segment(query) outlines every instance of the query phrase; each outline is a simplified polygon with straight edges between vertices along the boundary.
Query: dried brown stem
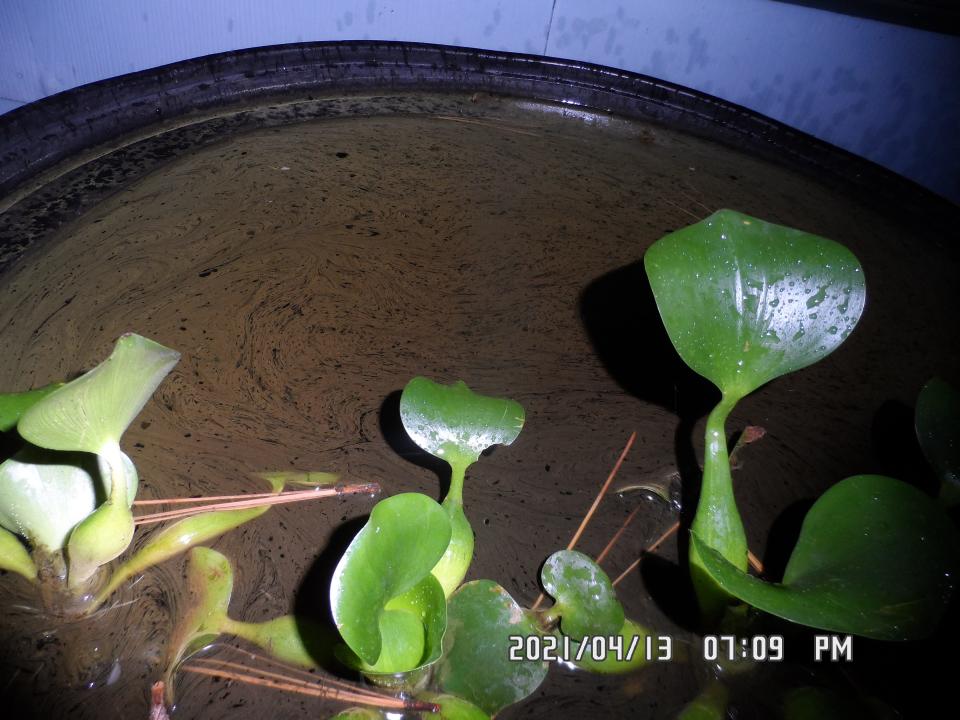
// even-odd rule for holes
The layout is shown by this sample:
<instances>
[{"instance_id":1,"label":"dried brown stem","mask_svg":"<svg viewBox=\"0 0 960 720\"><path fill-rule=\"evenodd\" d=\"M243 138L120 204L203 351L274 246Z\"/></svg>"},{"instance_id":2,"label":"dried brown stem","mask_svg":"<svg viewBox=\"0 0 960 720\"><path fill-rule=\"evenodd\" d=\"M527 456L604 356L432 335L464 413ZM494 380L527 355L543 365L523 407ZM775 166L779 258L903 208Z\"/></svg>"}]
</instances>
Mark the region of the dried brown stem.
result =
<instances>
[{"instance_id":1,"label":"dried brown stem","mask_svg":"<svg viewBox=\"0 0 960 720\"><path fill-rule=\"evenodd\" d=\"M672 525L653 543L625 570L611 583L615 586L634 570L638 567L644 555L655 552L657 548L679 529L680 524L678 520Z\"/></svg>"},{"instance_id":2,"label":"dried brown stem","mask_svg":"<svg viewBox=\"0 0 960 720\"><path fill-rule=\"evenodd\" d=\"M613 548L627 529L639 510L641 506L639 505L633 509L619 529L601 552L596 559L597 564L601 563Z\"/></svg>"},{"instance_id":3,"label":"dried brown stem","mask_svg":"<svg viewBox=\"0 0 960 720\"><path fill-rule=\"evenodd\" d=\"M318 679L310 681L287 677L281 674L262 670L255 670L236 663L221 661L195 659L181 668L186 671L208 676L224 678L235 681L309 696L355 703L379 708L425 712L436 712L439 708L434 704L408 700L366 691L358 687L345 688L325 685Z\"/></svg>"},{"instance_id":4,"label":"dried brown stem","mask_svg":"<svg viewBox=\"0 0 960 720\"><path fill-rule=\"evenodd\" d=\"M636 430L630 436L618 459L601 488L589 510L588 510L581 523L567 547L567 550L572 550L582 535L591 520L604 496L612 483L636 439ZM531 608L536 611L545 598L544 594L541 593Z\"/></svg>"},{"instance_id":5,"label":"dried brown stem","mask_svg":"<svg viewBox=\"0 0 960 720\"><path fill-rule=\"evenodd\" d=\"M315 489L275 494L269 494L265 496L209 504L137 516L134 521L136 525L149 524L187 517L213 511L246 509L268 505L284 504L319 498L351 494L380 492L379 484L374 483L367 484L342 486L330 489Z\"/></svg>"}]
</instances>

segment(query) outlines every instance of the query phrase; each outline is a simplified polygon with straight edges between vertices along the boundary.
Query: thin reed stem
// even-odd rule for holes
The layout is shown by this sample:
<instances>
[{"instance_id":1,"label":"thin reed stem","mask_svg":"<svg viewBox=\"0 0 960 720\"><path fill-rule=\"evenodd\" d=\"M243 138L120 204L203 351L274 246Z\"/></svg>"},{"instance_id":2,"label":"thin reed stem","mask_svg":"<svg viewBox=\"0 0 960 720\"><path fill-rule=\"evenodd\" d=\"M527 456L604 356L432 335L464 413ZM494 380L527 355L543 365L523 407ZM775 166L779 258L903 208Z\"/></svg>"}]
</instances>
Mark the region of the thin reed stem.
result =
<instances>
[{"instance_id":1,"label":"thin reed stem","mask_svg":"<svg viewBox=\"0 0 960 720\"><path fill-rule=\"evenodd\" d=\"M135 518L134 523L138 525L162 522L214 511L247 509L269 505L284 504L319 498L352 494L363 494L379 492L380 488L375 482L366 484L342 486L330 489L315 489L290 492L216 503L142 515Z\"/></svg>"},{"instance_id":2,"label":"thin reed stem","mask_svg":"<svg viewBox=\"0 0 960 720\"><path fill-rule=\"evenodd\" d=\"M679 529L680 524L678 520L672 525L653 543L625 570L611 583L615 586L634 570L638 567L644 555L655 552L657 548Z\"/></svg>"},{"instance_id":3,"label":"thin reed stem","mask_svg":"<svg viewBox=\"0 0 960 720\"><path fill-rule=\"evenodd\" d=\"M567 550L572 550L582 535L591 520L604 496L608 490L636 439L636 430L630 436L618 459L601 488L589 510L588 510L581 523L567 547ZM545 598L545 594L541 593L540 594L530 610L537 610Z\"/></svg>"}]
</instances>

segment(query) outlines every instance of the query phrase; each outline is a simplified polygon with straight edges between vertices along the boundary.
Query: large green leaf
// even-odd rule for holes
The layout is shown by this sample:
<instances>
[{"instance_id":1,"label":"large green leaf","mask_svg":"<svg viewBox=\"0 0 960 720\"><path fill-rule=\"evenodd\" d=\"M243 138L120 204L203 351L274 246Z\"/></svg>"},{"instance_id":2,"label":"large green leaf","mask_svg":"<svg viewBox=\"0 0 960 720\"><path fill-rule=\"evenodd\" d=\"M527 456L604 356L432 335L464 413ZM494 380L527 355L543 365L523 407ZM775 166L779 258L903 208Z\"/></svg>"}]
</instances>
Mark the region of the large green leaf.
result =
<instances>
[{"instance_id":1,"label":"large green leaf","mask_svg":"<svg viewBox=\"0 0 960 720\"><path fill-rule=\"evenodd\" d=\"M0 432L7 432L16 426L22 414L34 404L64 384L62 383L53 383L43 387L18 393L0 394Z\"/></svg>"},{"instance_id":2,"label":"large green leaf","mask_svg":"<svg viewBox=\"0 0 960 720\"><path fill-rule=\"evenodd\" d=\"M960 503L960 392L940 378L932 378L922 389L918 397L915 414L915 424L917 436L924 454L936 473L941 483L940 497L951 506Z\"/></svg>"},{"instance_id":3,"label":"large green leaf","mask_svg":"<svg viewBox=\"0 0 960 720\"><path fill-rule=\"evenodd\" d=\"M502 709L530 695L540 686L548 671L548 663L523 660L510 661L511 637L537 635L537 630L532 620L502 587L490 580L477 580L462 585L449 599L447 636L444 641L446 651L438 666L438 682L442 691L465 699L489 715L494 715Z\"/></svg>"},{"instance_id":4,"label":"large green leaf","mask_svg":"<svg viewBox=\"0 0 960 720\"><path fill-rule=\"evenodd\" d=\"M922 492L900 481L881 476L864 475L847 478L828 490L809 511L780 585L764 582L736 569L693 534L692 542L697 546L708 572L727 592L764 611L815 628L887 640L905 640L925 637L933 631L948 604L960 560L960 541L955 529L941 507Z\"/></svg>"},{"instance_id":5,"label":"large green leaf","mask_svg":"<svg viewBox=\"0 0 960 720\"><path fill-rule=\"evenodd\" d=\"M698 506L691 528L705 545L714 549L741 571L747 568L746 538L733 494L724 422L738 400L770 380L807 366L828 355L850 334L860 318L865 300L865 284L859 263L848 249L828 239L754 218L731 210L721 210L702 221L661 238L645 253L644 264L658 308L674 348L691 368L713 382L722 391L722 399L707 420L703 481ZM691 574L705 619L717 620L727 602L707 576L695 545L691 545Z\"/></svg>"},{"instance_id":6,"label":"large green leaf","mask_svg":"<svg viewBox=\"0 0 960 720\"><path fill-rule=\"evenodd\" d=\"M416 444L431 454L464 469L477 460L485 449L496 444L509 445L516 439L524 424L524 410L519 404L511 400L484 396L474 392L461 380L452 385L442 385L423 377L416 377L409 381L401 394L400 413L404 428Z\"/></svg>"},{"instance_id":7,"label":"large green leaf","mask_svg":"<svg viewBox=\"0 0 960 720\"><path fill-rule=\"evenodd\" d=\"M613 636L622 628L625 618L623 608L617 599L615 590L608 576L592 559L580 552L571 550L563 550L553 553L546 561L540 573L545 590L556 601L549 613L560 618L560 629L566 635L579 642L586 636Z\"/></svg>"},{"instance_id":8,"label":"large green leaf","mask_svg":"<svg viewBox=\"0 0 960 720\"><path fill-rule=\"evenodd\" d=\"M443 502L451 523L452 533L448 548L432 573L440 582L447 597L459 586L466 574L472 559L474 544L473 532L463 510L463 487L466 469L491 445L513 443L522 428L524 420L524 409L515 401L478 395L461 381L451 385L442 385L423 377L416 377L407 384L402 393L400 403L401 420L408 434L421 448L451 465L451 477L449 491Z\"/></svg>"},{"instance_id":9,"label":"large green leaf","mask_svg":"<svg viewBox=\"0 0 960 720\"><path fill-rule=\"evenodd\" d=\"M0 569L14 572L31 581L36 580L37 570L27 550L17 536L4 528L0 528Z\"/></svg>"},{"instance_id":10,"label":"large green leaf","mask_svg":"<svg viewBox=\"0 0 960 720\"><path fill-rule=\"evenodd\" d=\"M335 569L331 585L330 600L334 621L347 645L367 665L376 666L385 643L389 643L394 657L410 657L399 648L404 645L419 646L422 654L427 648L425 639L426 627L433 623L423 616L414 624L410 622L409 605L398 599L399 605L390 606L391 602L425 581L432 581L431 571L450 543L451 530L446 511L428 496L415 493L405 493L388 498L376 504L368 521L351 543ZM394 672L411 670L426 660L422 657L411 667L395 668ZM421 610L432 613L433 605L426 601ZM383 632L393 633L391 637L384 639Z\"/></svg>"},{"instance_id":11,"label":"large green leaf","mask_svg":"<svg viewBox=\"0 0 960 720\"><path fill-rule=\"evenodd\" d=\"M153 341L134 334L125 334L119 338L111 355L92 370L54 391L28 409L21 417L17 427L21 435L31 443L48 449L100 453L105 446L118 443L125 430L142 409L160 383L178 361L180 354Z\"/></svg>"},{"instance_id":12,"label":"large green leaf","mask_svg":"<svg viewBox=\"0 0 960 720\"><path fill-rule=\"evenodd\" d=\"M834 241L794 229L769 223L731 210L721 210L702 221L660 238L646 253L644 263L662 319L675 348L690 367L713 382L725 393L742 397L771 379L810 365L833 351L856 326L865 303L865 285L859 263L850 251Z\"/></svg>"},{"instance_id":13,"label":"large green leaf","mask_svg":"<svg viewBox=\"0 0 960 720\"><path fill-rule=\"evenodd\" d=\"M61 550L66 544L69 535L75 526L91 514L110 492L111 474L106 462L97 456L86 453L62 453L49 451L27 444L0 465L0 525L24 537L35 548L42 548L48 551ZM137 474L132 462L126 455L122 455L122 464L127 483L128 508L137 490Z\"/></svg>"}]
</instances>

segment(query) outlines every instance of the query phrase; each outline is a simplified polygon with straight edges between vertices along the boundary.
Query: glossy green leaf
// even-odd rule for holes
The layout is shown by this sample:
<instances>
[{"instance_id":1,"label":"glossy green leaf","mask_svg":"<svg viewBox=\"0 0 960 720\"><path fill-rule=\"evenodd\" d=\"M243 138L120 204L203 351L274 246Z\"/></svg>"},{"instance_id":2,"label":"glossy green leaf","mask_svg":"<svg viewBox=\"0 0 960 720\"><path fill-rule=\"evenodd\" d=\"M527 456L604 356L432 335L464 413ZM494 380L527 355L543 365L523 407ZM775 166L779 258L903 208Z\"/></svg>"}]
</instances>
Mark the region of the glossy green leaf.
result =
<instances>
[{"instance_id":1,"label":"glossy green leaf","mask_svg":"<svg viewBox=\"0 0 960 720\"><path fill-rule=\"evenodd\" d=\"M697 546L708 572L727 592L764 611L815 628L885 640L907 640L928 636L935 628L949 601L960 556L960 541L955 529L939 505L920 491L900 481L881 476L864 475L847 478L828 490L808 512L781 584L766 583L736 569L692 533L692 542Z\"/></svg>"},{"instance_id":2,"label":"glossy green leaf","mask_svg":"<svg viewBox=\"0 0 960 720\"><path fill-rule=\"evenodd\" d=\"M269 471L265 472L255 473L256 476L278 487L294 485L302 487L327 487L336 485L339 479L339 475L334 473L314 471Z\"/></svg>"},{"instance_id":3,"label":"glossy green leaf","mask_svg":"<svg viewBox=\"0 0 960 720\"><path fill-rule=\"evenodd\" d=\"M171 677L181 662L214 642L219 635L231 634L251 642L281 661L307 668L315 667L325 658L317 656L332 643L332 638L324 637L321 627L307 620L288 615L255 624L229 618L228 610L233 588L233 569L228 559L219 552L202 546L192 548L188 556L187 577L186 610L177 623L169 645L166 661L166 680L169 688Z\"/></svg>"},{"instance_id":4,"label":"glossy green leaf","mask_svg":"<svg viewBox=\"0 0 960 720\"><path fill-rule=\"evenodd\" d=\"M478 580L463 584L449 599L447 633L444 643L446 651L438 666L437 677L442 691L465 699L489 715L494 715L502 709L530 695L540 686L548 671L548 663L510 660L511 637L537 635L537 630L532 620L502 587L490 580Z\"/></svg>"},{"instance_id":5,"label":"glossy green leaf","mask_svg":"<svg viewBox=\"0 0 960 720\"><path fill-rule=\"evenodd\" d=\"M451 385L442 385L423 377L416 377L409 382L401 395L400 406L401 419L408 434L423 449L451 465L450 489L443 503L450 519L452 534L448 549L433 571L434 576L439 580L447 597L459 586L466 574L472 559L474 544L473 532L462 508L463 485L466 469L478 459L483 450L495 444L511 444L519 434L524 422L524 409L515 401L478 395L461 381Z\"/></svg>"},{"instance_id":6,"label":"glossy green leaf","mask_svg":"<svg viewBox=\"0 0 960 720\"><path fill-rule=\"evenodd\" d=\"M915 424L917 436L924 454L941 483L940 497L951 506L960 503L960 392L940 378L933 378L924 386L919 395L915 413Z\"/></svg>"},{"instance_id":7,"label":"glossy green leaf","mask_svg":"<svg viewBox=\"0 0 960 720\"><path fill-rule=\"evenodd\" d=\"M739 570L747 569L747 542L733 494L724 422L738 400L772 379L807 366L828 355L850 334L860 318L865 300L865 284L859 263L848 249L828 239L754 218L731 210L721 210L702 221L661 238L645 253L644 264L658 308L672 343L687 365L719 387L724 397L708 418L701 494L691 530ZM727 601L710 580L694 545L690 546L692 576L705 619L714 620L722 613Z\"/></svg>"},{"instance_id":8,"label":"glossy green leaf","mask_svg":"<svg viewBox=\"0 0 960 720\"><path fill-rule=\"evenodd\" d=\"M586 636L611 636L616 634L624 624L625 615L609 577L592 559L582 553L572 550L562 550L554 553L546 560L541 572L541 579L546 592L555 599L555 604L550 610L550 614L560 618L560 629L566 635L579 642Z\"/></svg>"},{"instance_id":9,"label":"glossy green leaf","mask_svg":"<svg viewBox=\"0 0 960 720\"><path fill-rule=\"evenodd\" d=\"M0 525L22 536L35 548L42 548L48 551L62 550L73 528L92 513L109 494L111 475L108 465L101 457L86 453L61 453L26 445L0 465ZM136 494L138 482L136 471L130 458L122 454L123 471L126 478L128 506Z\"/></svg>"},{"instance_id":10,"label":"glossy green leaf","mask_svg":"<svg viewBox=\"0 0 960 720\"><path fill-rule=\"evenodd\" d=\"M354 708L348 708L334 715L330 720L384 720L384 714L378 710L370 708L352 707Z\"/></svg>"},{"instance_id":11,"label":"glossy green leaf","mask_svg":"<svg viewBox=\"0 0 960 720\"><path fill-rule=\"evenodd\" d=\"M405 493L388 498L376 504L368 521L351 543L334 572L329 595L334 621L347 645L366 665L377 666L385 641L382 634L385 630L397 634L389 639L394 656L404 654L397 651L399 639L425 650L425 627L421 619L416 632L407 617L396 617L393 613L407 613L406 609L389 604L426 580L433 580L430 572L442 555L450 542L450 523L444 509L429 497L415 493ZM415 666L396 669L396 671L412 670Z\"/></svg>"},{"instance_id":12,"label":"glossy green leaf","mask_svg":"<svg viewBox=\"0 0 960 720\"><path fill-rule=\"evenodd\" d=\"M434 703L440 707L439 714L432 716L442 720L490 720L490 716L468 701L453 695L432 693L423 693L418 696L418 699Z\"/></svg>"},{"instance_id":13,"label":"glossy green leaf","mask_svg":"<svg viewBox=\"0 0 960 720\"><path fill-rule=\"evenodd\" d=\"M195 547L189 552L186 572L187 582L183 605L185 609L177 621L167 647L165 682L169 693L172 689L171 677L181 662L209 645L222 633L227 620L227 613L233 587L233 570L227 558L218 552L206 547Z\"/></svg>"},{"instance_id":14,"label":"glossy green leaf","mask_svg":"<svg viewBox=\"0 0 960 720\"><path fill-rule=\"evenodd\" d=\"M608 642L605 656L598 660L594 659L594 648L588 647L581 652L579 643L572 644L568 657L575 659L570 661L573 666L591 672L603 674L622 674L638 670L648 664L648 651L645 644L649 631L631 619L625 619L621 628L614 635L619 638L620 652ZM652 649L654 653L660 651L655 645ZM601 655L598 646L597 655ZM579 656L581 660L574 660Z\"/></svg>"},{"instance_id":15,"label":"glossy green leaf","mask_svg":"<svg viewBox=\"0 0 960 720\"><path fill-rule=\"evenodd\" d=\"M149 399L156 388L177 362L181 355L175 351L135 334L125 334L118 341L110 356L92 370L54 391L28 409L18 422L18 431L29 442L48 449L102 453L104 446L118 443L121 436Z\"/></svg>"},{"instance_id":16,"label":"glossy green leaf","mask_svg":"<svg viewBox=\"0 0 960 720\"><path fill-rule=\"evenodd\" d=\"M6 432L14 428L24 412L37 402L64 384L62 383L53 383L43 387L18 393L0 394L0 432Z\"/></svg>"},{"instance_id":17,"label":"glossy green leaf","mask_svg":"<svg viewBox=\"0 0 960 720\"><path fill-rule=\"evenodd\" d=\"M727 716L727 709L729 702L729 692L724 684L718 680L712 680L701 692L697 697L685 706L677 716L676 720L724 720Z\"/></svg>"},{"instance_id":18,"label":"glossy green leaf","mask_svg":"<svg viewBox=\"0 0 960 720\"><path fill-rule=\"evenodd\" d=\"M440 583L446 597L450 596L462 582L471 564L475 541L473 532L469 522L466 517L461 502L454 501L448 496L442 505L448 514L451 528L451 539L443 555L432 570L432 574Z\"/></svg>"},{"instance_id":19,"label":"glossy green leaf","mask_svg":"<svg viewBox=\"0 0 960 720\"><path fill-rule=\"evenodd\" d=\"M509 445L516 439L524 423L524 410L519 404L511 400L484 396L473 392L462 380L450 385L442 385L423 377L417 377L408 382L401 395L400 414L405 430L418 446L455 466L467 467L478 459L484 449L497 444Z\"/></svg>"},{"instance_id":20,"label":"glossy green leaf","mask_svg":"<svg viewBox=\"0 0 960 720\"><path fill-rule=\"evenodd\" d=\"M660 313L672 342L686 364L730 395L742 397L772 379L810 365L836 349L858 323L865 301L865 286L859 262L849 250L834 241L794 229L769 223L731 210L721 210L702 221L661 238L646 252L644 263Z\"/></svg>"},{"instance_id":21,"label":"glossy green leaf","mask_svg":"<svg viewBox=\"0 0 960 720\"><path fill-rule=\"evenodd\" d=\"M0 528L0 570L4 570L14 572L31 581L36 580L37 570L27 550L16 535L5 529Z\"/></svg>"},{"instance_id":22,"label":"glossy green leaf","mask_svg":"<svg viewBox=\"0 0 960 720\"><path fill-rule=\"evenodd\" d=\"M323 658L316 656L318 643L311 643L309 639L321 636L322 632L318 626L303 619L290 615L285 615L267 621L256 623L238 621L227 617L220 625L222 633L236 635L256 645L278 660L304 668L317 667Z\"/></svg>"}]
</instances>

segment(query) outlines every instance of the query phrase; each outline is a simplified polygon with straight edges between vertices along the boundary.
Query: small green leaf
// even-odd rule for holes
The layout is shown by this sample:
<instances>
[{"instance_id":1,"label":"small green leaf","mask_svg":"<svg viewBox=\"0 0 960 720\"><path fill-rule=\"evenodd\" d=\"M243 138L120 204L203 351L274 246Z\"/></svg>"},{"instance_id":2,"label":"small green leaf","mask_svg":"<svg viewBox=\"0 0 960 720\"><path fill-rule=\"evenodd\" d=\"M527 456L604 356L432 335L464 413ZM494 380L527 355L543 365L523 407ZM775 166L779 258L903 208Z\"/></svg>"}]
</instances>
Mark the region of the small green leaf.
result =
<instances>
[{"instance_id":1,"label":"small green leaf","mask_svg":"<svg viewBox=\"0 0 960 720\"><path fill-rule=\"evenodd\" d=\"M27 550L17 536L5 529L0 528L0 569L14 572L31 581L36 581L37 570Z\"/></svg>"},{"instance_id":2,"label":"small green leaf","mask_svg":"<svg viewBox=\"0 0 960 720\"><path fill-rule=\"evenodd\" d=\"M351 543L334 572L330 593L330 600L334 621L347 645L366 665L377 666L384 643L389 641L396 657L396 638L383 639L382 631L396 629L398 633L405 633L409 623L401 625L406 618L389 617L384 628L381 617L386 612L405 612L398 608L390 609L390 602L411 590L426 579L432 580L431 570L443 554L450 541L450 523L444 509L429 497L414 493L405 493L388 498L375 505L368 521ZM419 619L420 629L408 641L420 644L421 652L425 647L425 620L428 626L432 620L425 617ZM411 670L416 666L400 668L394 672Z\"/></svg>"},{"instance_id":3,"label":"small green leaf","mask_svg":"<svg viewBox=\"0 0 960 720\"><path fill-rule=\"evenodd\" d=\"M184 604L186 609L177 621L169 643L165 664L165 682L169 693L173 687L171 680L181 662L210 644L224 632L223 627L228 622L227 613L233 587L233 570L227 558L218 552L206 547L194 547L188 555L187 568L187 590Z\"/></svg>"},{"instance_id":4,"label":"small green leaf","mask_svg":"<svg viewBox=\"0 0 960 720\"><path fill-rule=\"evenodd\" d=\"M117 342L112 354L95 368L51 393L26 411L18 423L18 431L29 442L47 449L101 453L104 446L117 443L125 430L142 409L160 383L178 361L179 353L138 335L125 333Z\"/></svg>"},{"instance_id":5,"label":"small green leaf","mask_svg":"<svg viewBox=\"0 0 960 720\"><path fill-rule=\"evenodd\" d=\"M685 706L677 716L676 720L724 720L727 716L727 710L729 702L729 691L721 681L714 679L706 686L697 697Z\"/></svg>"},{"instance_id":6,"label":"small green leaf","mask_svg":"<svg viewBox=\"0 0 960 720\"><path fill-rule=\"evenodd\" d=\"M522 407L513 400L489 397L477 394L461 381L451 385L442 385L423 377L417 377L408 382L401 395L400 414L404 428L416 444L431 454L465 470L471 464L475 462L486 448L498 444L509 445L516 439L524 424L524 412Z\"/></svg>"},{"instance_id":7,"label":"small green leaf","mask_svg":"<svg viewBox=\"0 0 960 720\"><path fill-rule=\"evenodd\" d=\"M519 701L533 693L543 681L548 671L547 663L522 660L510 661L511 637L537 635L533 621L501 586L491 580L478 580L463 584L449 599L447 636L444 641L445 653L438 666L437 677L442 691L465 699L489 715L494 715L503 708Z\"/></svg>"},{"instance_id":8,"label":"small green leaf","mask_svg":"<svg viewBox=\"0 0 960 720\"><path fill-rule=\"evenodd\" d=\"M462 509L463 484L466 470L491 445L513 443L524 423L524 409L515 401L478 395L471 390L461 381L449 386L436 383L424 377L415 377L405 387L400 400L400 413L404 428L417 445L451 465L450 489L442 504L448 513L452 529L451 544L432 572L443 587L447 598L461 584L472 560L474 541L472 529Z\"/></svg>"},{"instance_id":9,"label":"small green leaf","mask_svg":"<svg viewBox=\"0 0 960 720\"><path fill-rule=\"evenodd\" d=\"M702 221L661 238L646 252L644 263L656 301L670 339L685 362L727 394L742 397L772 379L810 365L836 349L856 326L865 303L865 286L860 264L850 251L834 241L790 228L773 224L730 210L721 210Z\"/></svg>"},{"instance_id":10,"label":"small green leaf","mask_svg":"<svg viewBox=\"0 0 960 720\"><path fill-rule=\"evenodd\" d=\"M620 638L620 652L607 645L605 656L596 661L593 656L593 648L587 648L581 653L579 643L574 643L568 657L575 658L580 656L580 661L572 660L571 664L581 669L600 674L623 674L637 670L648 664L647 648L645 644L649 631L630 619L625 619L621 628L615 635Z\"/></svg>"},{"instance_id":11,"label":"small green leaf","mask_svg":"<svg viewBox=\"0 0 960 720\"><path fill-rule=\"evenodd\" d=\"M625 615L609 577L592 559L580 552L571 550L562 550L552 554L546 561L541 572L541 580L546 591L556 602L550 613L560 617L560 629L566 635L579 642L586 636L613 636L624 626Z\"/></svg>"},{"instance_id":12,"label":"small green leaf","mask_svg":"<svg viewBox=\"0 0 960 720\"><path fill-rule=\"evenodd\" d=\"M923 388L918 397L915 414L915 424L917 436L926 459L934 469L941 484L940 496L950 506L960 503L960 392L939 378L933 378Z\"/></svg>"},{"instance_id":13,"label":"small green leaf","mask_svg":"<svg viewBox=\"0 0 960 720\"><path fill-rule=\"evenodd\" d=\"M53 551L63 549L73 528L92 513L110 492L111 474L106 462L98 456L86 453L62 453L50 451L27 444L0 465L0 525L24 537L33 547ZM137 492L137 473L130 458L123 454L124 473L127 480L127 498L130 503Z\"/></svg>"},{"instance_id":14,"label":"small green leaf","mask_svg":"<svg viewBox=\"0 0 960 720\"><path fill-rule=\"evenodd\" d=\"M304 668L318 667L323 659L329 656L329 651L332 647L333 639L325 635L321 627L305 619L290 615L285 615L267 621L256 623L237 621L227 617L220 625L222 633L235 635L256 645L278 660Z\"/></svg>"},{"instance_id":15,"label":"small green leaf","mask_svg":"<svg viewBox=\"0 0 960 720\"><path fill-rule=\"evenodd\" d=\"M468 701L453 695L430 693L419 694L418 699L433 703L440 707L440 712L436 717L440 720L490 720L490 716Z\"/></svg>"},{"instance_id":16,"label":"small green leaf","mask_svg":"<svg viewBox=\"0 0 960 720\"><path fill-rule=\"evenodd\" d=\"M268 471L266 472L255 473L256 476L270 483L276 487L295 485L303 487L328 487L337 484L340 475L333 473L314 471Z\"/></svg>"},{"instance_id":17,"label":"small green leaf","mask_svg":"<svg viewBox=\"0 0 960 720\"><path fill-rule=\"evenodd\" d=\"M348 708L336 714L329 720L384 720L385 715L378 710L370 708L352 707L354 708Z\"/></svg>"},{"instance_id":18,"label":"small green leaf","mask_svg":"<svg viewBox=\"0 0 960 720\"><path fill-rule=\"evenodd\" d=\"M691 534L692 543L697 546L707 571L727 592L760 609L783 618L815 628L885 640L919 639L933 632L950 599L960 555L960 539L942 508L919 490L897 480L881 476L862 475L847 478L831 488L814 504L804 521L799 538L787 566L782 584L766 583L732 567L718 553L705 545L695 533Z\"/></svg>"},{"instance_id":19,"label":"small green leaf","mask_svg":"<svg viewBox=\"0 0 960 720\"><path fill-rule=\"evenodd\" d=\"M63 385L63 383L53 383L43 387L27 391L16 393L0 394L0 432L6 432L16 427L18 420L27 409L46 396Z\"/></svg>"}]
</instances>

